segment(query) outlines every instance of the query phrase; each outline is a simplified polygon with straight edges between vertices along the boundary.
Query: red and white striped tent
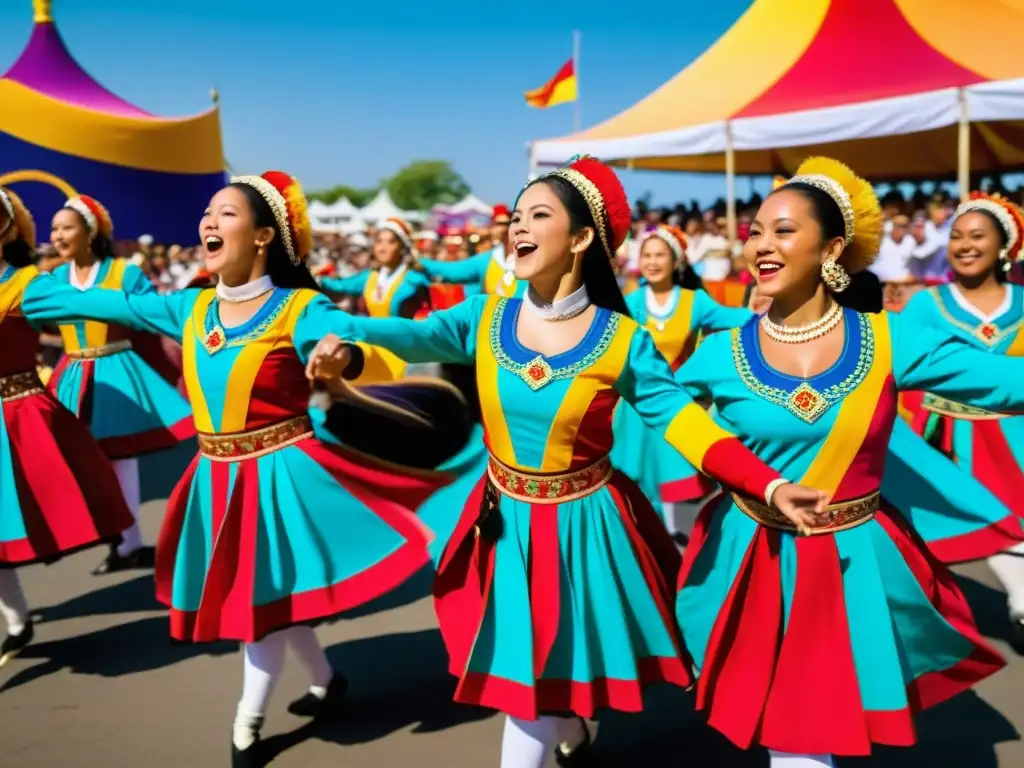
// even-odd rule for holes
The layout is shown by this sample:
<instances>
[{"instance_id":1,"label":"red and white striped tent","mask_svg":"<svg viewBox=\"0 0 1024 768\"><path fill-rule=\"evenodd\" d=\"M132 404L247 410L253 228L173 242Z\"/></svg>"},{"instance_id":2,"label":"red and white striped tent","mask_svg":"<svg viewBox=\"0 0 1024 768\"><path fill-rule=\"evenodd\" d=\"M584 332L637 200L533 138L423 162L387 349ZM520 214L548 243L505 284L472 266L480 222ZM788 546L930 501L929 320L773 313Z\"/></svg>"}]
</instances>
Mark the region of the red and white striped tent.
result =
<instances>
[{"instance_id":1,"label":"red and white striped tent","mask_svg":"<svg viewBox=\"0 0 1024 768\"><path fill-rule=\"evenodd\" d=\"M645 99L602 124L574 135L532 143L534 165L560 164L580 152L639 169L752 174L789 174L809 154L825 154L843 160L872 180L954 177L966 183L968 172L1024 170L1024 1L1010 0L756 0L744 15L701 57Z\"/></svg>"}]
</instances>

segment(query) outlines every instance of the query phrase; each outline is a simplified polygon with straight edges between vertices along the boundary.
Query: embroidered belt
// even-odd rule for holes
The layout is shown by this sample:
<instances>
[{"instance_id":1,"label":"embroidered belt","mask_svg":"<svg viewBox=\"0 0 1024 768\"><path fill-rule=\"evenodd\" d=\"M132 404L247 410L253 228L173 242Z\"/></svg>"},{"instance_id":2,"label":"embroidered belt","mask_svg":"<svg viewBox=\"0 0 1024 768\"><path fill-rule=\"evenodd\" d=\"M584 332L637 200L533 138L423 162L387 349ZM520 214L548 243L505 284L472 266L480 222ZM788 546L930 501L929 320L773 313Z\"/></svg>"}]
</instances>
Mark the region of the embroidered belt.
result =
<instances>
[{"instance_id":1,"label":"embroidered belt","mask_svg":"<svg viewBox=\"0 0 1024 768\"><path fill-rule=\"evenodd\" d=\"M823 516L828 521L820 525L812 527L805 533L809 535L829 534L852 528L867 522L872 519L880 504L880 494L875 492L866 496L829 505ZM797 529L788 518L779 511L758 501L733 493L732 497L738 508L759 524L775 529L797 533Z\"/></svg>"},{"instance_id":2,"label":"embroidered belt","mask_svg":"<svg viewBox=\"0 0 1024 768\"><path fill-rule=\"evenodd\" d=\"M0 377L0 401L7 402L42 393L44 389L37 371L31 370Z\"/></svg>"},{"instance_id":3,"label":"embroidered belt","mask_svg":"<svg viewBox=\"0 0 1024 768\"><path fill-rule=\"evenodd\" d=\"M506 466L491 456L488 465L488 476L497 489L504 495L523 502L542 504L554 504L567 502L586 496L604 486L610 478L613 470L609 457L606 455L589 466L573 472L541 474L524 473Z\"/></svg>"},{"instance_id":4,"label":"embroidered belt","mask_svg":"<svg viewBox=\"0 0 1024 768\"><path fill-rule=\"evenodd\" d=\"M923 398L922 407L927 410L938 414L966 420L991 420L1005 418L1004 414L989 411L979 408L959 403L937 395L926 393Z\"/></svg>"},{"instance_id":5,"label":"embroidered belt","mask_svg":"<svg viewBox=\"0 0 1024 768\"><path fill-rule=\"evenodd\" d=\"M89 347L78 350L66 352L67 356L76 359L94 359L109 356L132 348L132 344L130 340L121 340L95 347Z\"/></svg>"},{"instance_id":6,"label":"embroidered belt","mask_svg":"<svg viewBox=\"0 0 1024 768\"><path fill-rule=\"evenodd\" d=\"M229 462L252 458L256 458L292 444L313 434L313 426L308 416L303 415L259 429L243 432L220 434L198 433L198 440L200 451L204 456L212 460Z\"/></svg>"}]
</instances>

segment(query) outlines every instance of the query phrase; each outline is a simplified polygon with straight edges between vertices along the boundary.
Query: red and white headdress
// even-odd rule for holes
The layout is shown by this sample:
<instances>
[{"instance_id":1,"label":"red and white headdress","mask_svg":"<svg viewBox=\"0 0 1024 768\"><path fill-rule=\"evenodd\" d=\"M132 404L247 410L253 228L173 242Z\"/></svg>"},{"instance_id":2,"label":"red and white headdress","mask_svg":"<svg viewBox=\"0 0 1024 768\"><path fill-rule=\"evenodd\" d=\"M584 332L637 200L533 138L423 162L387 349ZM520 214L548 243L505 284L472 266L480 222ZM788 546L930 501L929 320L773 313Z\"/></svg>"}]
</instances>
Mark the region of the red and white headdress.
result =
<instances>
[{"instance_id":1,"label":"red and white headdress","mask_svg":"<svg viewBox=\"0 0 1024 768\"><path fill-rule=\"evenodd\" d=\"M973 211L984 211L995 218L1006 237L1005 258L1011 262L1024 260L1024 215L1019 207L1000 195L990 195L980 192L971 192L969 199L960 204L956 210L953 219L954 223L960 216Z\"/></svg>"},{"instance_id":2,"label":"red and white headdress","mask_svg":"<svg viewBox=\"0 0 1024 768\"><path fill-rule=\"evenodd\" d=\"M66 201L63 207L74 210L82 217L85 222L91 238L101 235L113 239L113 222L107 209L98 201L86 195L80 195L71 198Z\"/></svg>"},{"instance_id":3,"label":"red and white headdress","mask_svg":"<svg viewBox=\"0 0 1024 768\"><path fill-rule=\"evenodd\" d=\"M302 188L297 179L283 172L277 171L268 171L258 176L250 175L233 177L230 183L247 185L255 190L267 203L273 213L284 248L290 259L295 265L302 264L312 250L312 231L308 213L308 204Z\"/></svg>"},{"instance_id":4,"label":"red and white headdress","mask_svg":"<svg viewBox=\"0 0 1024 768\"><path fill-rule=\"evenodd\" d=\"M542 175L537 180L554 177L559 177L569 182L582 196L589 208L597 228L597 235L609 259L614 259L618 249L624 241L630 229L632 217L626 193L617 175L609 166L589 155L577 155L570 159L567 165Z\"/></svg>"},{"instance_id":5,"label":"red and white headdress","mask_svg":"<svg viewBox=\"0 0 1024 768\"><path fill-rule=\"evenodd\" d=\"M641 244L650 238L655 237L665 242L669 247L676 261L680 263L684 261L688 244L686 236L679 228L667 225L658 225L655 229L645 232L642 237Z\"/></svg>"},{"instance_id":6,"label":"red and white headdress","mask_svg":"<svg viewBox=\"0 0 1024 768\"><path fill-rule=\"evenodd\" d=\"M11 223L7 229L0 232L0 242L8 233L13 226L16 231L15 238L24 242L33 250L37 247L35 223L30 213L18 195L10 190L0 187L0 204L7 213Z\"/></svg>"},{"instance_id":7,"label":"red and white headdress","mask_svg":"<svg viewBox=\"0 0 1024 768\"><path fill-rule=\"evenodd\" d=\"M397 217L390 217L381 222L378 227L378 231L387 231L392 232L409 252L413 251L412 230L409 224L403 220Z\"/></svg>"},{"instance_id":8,"label":"red and white headdress","mask_svg":"<svg viewBox=\"0 0 1024 768\"><path fill-rule=\"evenodd\" d=\"M496 204L493 209L491 221L491 224L510 224L510 212L507 206L503 204Z\"/></svg>"}]
</instances>

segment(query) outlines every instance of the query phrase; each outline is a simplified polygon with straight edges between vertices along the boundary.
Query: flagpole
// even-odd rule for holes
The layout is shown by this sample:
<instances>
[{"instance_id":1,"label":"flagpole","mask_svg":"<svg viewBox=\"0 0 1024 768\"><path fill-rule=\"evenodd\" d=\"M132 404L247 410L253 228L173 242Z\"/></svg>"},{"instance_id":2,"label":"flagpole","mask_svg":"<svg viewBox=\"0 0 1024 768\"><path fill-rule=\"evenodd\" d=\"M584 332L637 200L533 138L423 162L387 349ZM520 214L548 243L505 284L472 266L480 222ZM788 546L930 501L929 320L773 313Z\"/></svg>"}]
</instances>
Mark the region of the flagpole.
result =
<instances>
[{"instance_id":1,"label":"flagpole","mask_svg":"<svg viewBox=\"0 0 1024 768\"><path fill-rule=\"evenodd\" d=\"M581 111L580 88L579 71L580 49L580 42L581 34L579 30L574 30L573 35L573 69L576 80L577 95L574 104L573 114L574 124L574 133L578 133L581 129Z\"/></svg>"}]
</instances>

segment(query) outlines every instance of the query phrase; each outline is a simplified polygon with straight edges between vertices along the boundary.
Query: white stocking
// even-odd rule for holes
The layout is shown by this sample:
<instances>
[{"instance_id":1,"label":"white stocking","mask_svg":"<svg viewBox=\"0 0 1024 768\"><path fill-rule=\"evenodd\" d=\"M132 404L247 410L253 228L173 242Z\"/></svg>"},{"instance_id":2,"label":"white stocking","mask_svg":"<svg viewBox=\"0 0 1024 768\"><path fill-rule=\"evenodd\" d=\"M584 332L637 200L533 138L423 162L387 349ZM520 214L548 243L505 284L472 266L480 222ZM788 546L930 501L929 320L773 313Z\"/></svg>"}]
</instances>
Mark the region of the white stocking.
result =
<instances>
[{"instance_id":1,"label":"white stocking","mask_svg":"<svg viewBox=\"0 0 1024 768\"><path fill-rule=\"evenodd\" d=\"M821 754L815 755L791 753L769 750L771 768L835 768L831 755L827 754Z\"/></svg>"},{"instance_id":2,"label":"white stocking","mask_svg":"<svg viewBox=\"0 0 1024 768\"><path fill-rule=\"evenodd\" d=\"M134 521L132 525L122 533L122 542L117 546L117 551L120 556L125 557L143 546L143 540L138 521L140 502L140 486L138 460L134 458L113 460L112 463L125 501L133 517Z\"/></svg>"},{"instance_id":3,"label":"white stocking","mask_svg":"<svg viewBox=\"0 0 1024 768\"><path fill-rule=\"evenodd\" d=\"M671 502L662 502L662 510L663 520L666 528L670 534L674 534L678 532L675 521L675 503Z\"/></svg>"},{"instance_id":4,"label":"white stocking","mask_svg":"<svg viewBox=\"0 0 1024 768\"><path fill-rule=\"evenodd\" d=\"M536 721L524 720L507 715L503 737L500 768L543 768L559 740L559 718L541 715Z\"/></svg>"},{"instance_id":5,"label":"white stocking","mask_svg":"<svg viewBox=\"0 0 1024 768\"><path fill-rule=\"evenodd\" d=\"M285 632L275 632L257 642L245 644L243 652L244 656L244 674L242 695L238 705L234 727L233 740L236 747L241 750L246 749L254 742L265 713L267 703L275 685L283 670L288 638Z\"/></svg>"},{"instance_id":6,"label":"white stocking","mask_svg":"<svg viewBox=\"0 0 1024 768\"><path fill-rule=\"evenodd\" d=\"M294 626L282 631L287 637L292 649L311 678L311 684L310 691L320 699L326 697L328 685L334 675L334 671L328 660L324 651L317 638L314 630L308 626Z\"/></svg>"},{"instance_id":7,"label":"white stocking","mask_svg":"<svg viewBox=\"0 0 1024 768\"><path fill-rule=\"evenodd\" d=\"M691 536L698 516L704 505L704 500L698 500L694 502L683 502L675 505L674 517L679 531L689 537Z\"/></svg>"},{"instance_id":8,"label":"white stocking","mask_svg":"<svg viewBox=\"0 0 1024 768\"><path fill-rule=\"evenodd\" d=\"M21 587L19 577L13 568L0 569L0 613L6 623L7 633L11 635L19 635L24 629L29 617L29 607Z\"/></svg>"},{"instance_id":9,"label":"white stocking","mask_svg":"<svg viewBox=\"0 0 1024 768\"><path fill-rule=\"evenodd\" d=\"M1008 606L1011 617L1015 620L1024 619L1024 542L1020 542L1012 548L988 558L988 564L1002 585L1008 597Z\"/></svg>"}]
</instances>

